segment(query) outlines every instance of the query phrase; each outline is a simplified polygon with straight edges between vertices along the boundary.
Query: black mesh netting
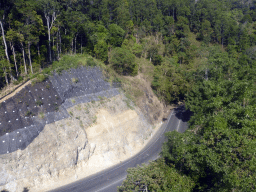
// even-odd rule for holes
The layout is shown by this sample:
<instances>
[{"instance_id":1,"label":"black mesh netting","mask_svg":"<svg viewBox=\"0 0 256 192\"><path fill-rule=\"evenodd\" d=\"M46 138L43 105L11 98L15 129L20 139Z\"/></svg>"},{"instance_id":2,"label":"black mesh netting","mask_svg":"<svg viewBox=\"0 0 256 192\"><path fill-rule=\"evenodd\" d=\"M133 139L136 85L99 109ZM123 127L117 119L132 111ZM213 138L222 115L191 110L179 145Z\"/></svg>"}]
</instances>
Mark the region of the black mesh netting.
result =
<instances>
[{"instance_id":1,"label":"black mesh netting","mask_svg":"<svg viewBox=\"0 0 256 192\"><path fill-rule=\"evenodd\" d=\"M72 69L69 71L63 71L61 75L54 74L50 79L54 87L59 94L60 96L63 100L84 95L96 93L101 91L110 89L111 87L108 82L104 81L102 74L102 73L99 68L96 67L92 68L80 67L76 69Z\"/></svg>"},{"instance_id":2,"label":"black mesh netting","mask_svg":"<svg viewBox=\"0 0 256 192\"><path fill-rule=\"evenodd\" d=\"M1 103L0 104L0 154L10 153L19 149L23 150L36 138L43 129L46 124L52 123L70 117L66 109L78 104L93 101L97 101L101 97L111 97L119 94L118 89L111 87L109 83L105 81L99 68L95 67L94 68L80 67L78 68L67 71L63 71L61 75L55 74L46 81L32 85L27 86L10 98Z\"/></svg>"}]
</instances>

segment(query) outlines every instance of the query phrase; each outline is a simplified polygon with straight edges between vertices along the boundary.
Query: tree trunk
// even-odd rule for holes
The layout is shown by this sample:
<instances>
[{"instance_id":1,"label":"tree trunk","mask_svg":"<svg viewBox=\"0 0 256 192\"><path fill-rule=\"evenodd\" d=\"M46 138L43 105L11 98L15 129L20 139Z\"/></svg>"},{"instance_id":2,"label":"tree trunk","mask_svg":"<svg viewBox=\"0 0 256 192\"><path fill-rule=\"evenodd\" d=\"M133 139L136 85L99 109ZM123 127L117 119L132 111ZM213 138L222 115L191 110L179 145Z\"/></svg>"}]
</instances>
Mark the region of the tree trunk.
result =
<instances>
[{"instance_id":1,"label":"tree trunk","mask_svg":"<svg viewBox=\"0 0 256 192\"><path fill-rule=\"evenodd\" d=\"M16 57L15 49L12 42L10 42L10 44L14 58L14 61L17 78L19 76L17 64Z\"/></svg>"},{"instance_id":2,"label":"tree trunk","mask_svg":"<svg viewBox=\"0 0 256 192\"><path fill-rule=\"evenodd\" d=\"M21 43L21 47L22 51L24 64L25 74L27 74L27 70L25 56L25 51L23 45L23 43Z\"/></svg>"},{"instance_id":3,"label":"tree trunk","mask_svg":"<svg viewBox=\"0 0 256 192\"><path fill-rule=\"evenodd\" d=\"M40 50L39 43L37 43L38 56L40 57Z\"/></svg>"},{"instance_id":4,"label":"tree trunk","mask_svg":"<svg viewBox=\"0 0 256 192\"><path fill-rule=\"evenodd\" d=\"M33 70L31 58L30 45L31 45L29 41L28 46L28 50L29 58L29 62L31 70L32 75L33 74Z\"/></svg>"},{"instance_id":5,"label":"tree trunk","mask_svg":"<svg viewBox=\"0 0 256 192\"><path fill-rule=\"evenodd\" d=\"M71 52L73 55L73 46L74 42L73 44L73 38L72 40L72 48Z\"/></svg>"},{"instance_id":6,"label":"tree trunk","mask_svg":"<svg viewBox=\"0 0 256 192\"><path fill-rule=\"evenodd\" d=\"M76 55L76 47L77 35L75 37L75 51L74 51Z\"/></svg>"},{"instance_id":7,"label":"tree trunk","mask_svg":"<svg viewBox=\"0 0 256 192\"><path fill-rule=\"evenodd\" d=\"M7 84L8 85L9 85L8 76L7 78L6 68L4 68L5 79Z\"/></svg>"},{"instance_id":8,"label":"tree trunk","mask_svg":"<svg viewBox=\"0 0 256 192\"><path fill-rule=\"evenodd\" d=\"M56 44L57 56L57 61L59 58L59 44L57 39Z\"/></svg>"},{"instance_id":9,"label":"tree trunk","mask_svg":"<svg viewBox=\"0 0 256 192\"><path fill-rule=\"evenodd\" d=\"M48 33L48 45L49 59L50 63L52 61L51 54L51 41L50 26L50 21L48 20L50 20L49 16L46 16L47 25Z\"/></svg>"},{"instance_id":10,"label":"tree trunk","mask_svg":"<svg viewBox=\"0 0 256 192\"><path fill-rule=\"evenodd\" d=\"M15 79L14 78L11 73L11 68L10 61L8 53L8 49L5 36L4 31L3 24L1 20L0 19L0 23L2 34L3 40L5 48L5 52L7 60L9 65L10 75L11 79Z\"/></svg>"},{"instance_id":11,"label":"tree trunk","mask_svg":"<svg viewBox=\"0 0 256 192\"><path fill-rule=\"evenodd\" d=\"M52 53L53 60L55 60L55 52L53 48ZM54 37L52 37L52 45L54 49Z\"/></svg>"},{"instance_id":12,"label":"tree trunk","mask_svg":"<svg viewBox=\"0 0 256 192\"><path fill-rule=\"evenodd\" d=\"M6 57L9 63L10 63L10 61L8 53L8 49L6 41L4 32L3 25L2 21L0 20L1 29L2 33L3 40L5 48L5 51Z\"/></svg>"},{"instance_id":13,"label":"tree trunk","mask_svg":"<svg viewBox=\"0 0 256 192\"><path fill-rule=\"evenodd\" d=\"M60 55L62 51L61 48L61 35L59 31L59 35L60 45Z\"/></svg>"},{"instance_id":14,"label":"tree trunk","mask_svg":"<svg viewBox=\"0 0 256 192\"><path fill-rule=\"evenodd\" d=\"M81 55L82 53L82 35L81 37Z\"/></svg>"}]
</instances>

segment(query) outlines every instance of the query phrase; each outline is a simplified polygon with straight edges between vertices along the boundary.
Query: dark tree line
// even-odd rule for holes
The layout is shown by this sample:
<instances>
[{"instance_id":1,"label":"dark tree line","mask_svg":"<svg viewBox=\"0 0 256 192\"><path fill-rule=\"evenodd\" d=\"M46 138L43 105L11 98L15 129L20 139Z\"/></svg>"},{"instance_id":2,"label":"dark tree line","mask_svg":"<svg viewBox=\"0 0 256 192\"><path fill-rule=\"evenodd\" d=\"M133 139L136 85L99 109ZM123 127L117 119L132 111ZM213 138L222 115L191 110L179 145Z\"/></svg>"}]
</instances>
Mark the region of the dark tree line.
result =
<instances>
[{"instance_id":1,"label":"dark tree line","mask_svg":"<svg viewBox=\"0 0 256 192\"><path fill-rule=\"evenodd\" d=\"M236 0L226 1L221 1L217 0L213 1L205 0L200 1L184 0L180 1L176 0L116 0L112 1L108 0L89 1L85 0L38 0L34 1L30 0L0 0L0 21L1 33L0 56L0 66L1 82L2 86L18 79L27 74L37 72L48 64L59 59L61 55L66 54L88 53L108 63L108 51L116 47L120 47L124 39L129 35L136 38L136 44L145 36L152 35L156 37L156 43L163 41L166 47L165 55L170 56L177 55L180 63L185 63L191 59L191 55L188 51L187 38L187 33L191 31L198 34L198 38L207 44L212 43L218 43L228 47L230 51L242 51L255 44L255 33L250 33L250 29L245 25L256 20L255 7L255 2L251 1L240 1ZM156 52L149 52L152 53L149 57L157 64L161 59Z\"/></svg>"}]
</instances>

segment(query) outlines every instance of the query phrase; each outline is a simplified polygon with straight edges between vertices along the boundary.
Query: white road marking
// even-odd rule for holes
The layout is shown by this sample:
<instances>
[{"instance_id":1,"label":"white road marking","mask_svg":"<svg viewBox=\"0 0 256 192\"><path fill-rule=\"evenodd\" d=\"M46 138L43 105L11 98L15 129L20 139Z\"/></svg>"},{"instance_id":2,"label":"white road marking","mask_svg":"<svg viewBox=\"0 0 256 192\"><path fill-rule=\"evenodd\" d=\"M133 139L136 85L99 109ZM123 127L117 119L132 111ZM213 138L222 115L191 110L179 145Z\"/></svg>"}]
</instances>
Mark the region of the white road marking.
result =
<instances>
[{"instance_id":1,"label":"white road marking","mask_svg":"<svg viewBox=\"0 0 256 192\"><path fill-rule=\"evenodd\" d=\"M179 132L179 129L181 120L180 119L177 127L177 132Z\"/></svg>"},{"instance_id":2,"label":"white road marking","mask_svg":"<svg viewBox=\"0 0 256 192\"><path fill-rule=\"evenodd\" d=\"M98 192L107 188L113 185L114 184L119 182L120 181L125 179L126 177L126 176L116 181L111 184L110 184L107 186L100 189L94 192Z\"/></svg>"}]
</instances>

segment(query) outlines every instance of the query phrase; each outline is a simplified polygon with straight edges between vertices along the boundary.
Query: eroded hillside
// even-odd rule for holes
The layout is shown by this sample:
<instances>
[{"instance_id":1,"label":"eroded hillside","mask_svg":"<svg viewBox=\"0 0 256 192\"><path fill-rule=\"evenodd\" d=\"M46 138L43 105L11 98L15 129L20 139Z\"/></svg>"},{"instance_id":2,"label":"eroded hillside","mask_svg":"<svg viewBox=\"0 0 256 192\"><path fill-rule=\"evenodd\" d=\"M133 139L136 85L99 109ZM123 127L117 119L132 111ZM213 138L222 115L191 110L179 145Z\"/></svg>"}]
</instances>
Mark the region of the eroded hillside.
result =
<instances>
[{"instance_id":1,"label":"eroded hillside","mask_svg":"<svg viewBox=\"0 0 256 192\"><path fill-rule=\"evenodd\" d=\"M25 187L32 191L45 191L66 184L94 173L120 162L130 157L138 152L145 144L160 124L163 117L163 113L153 109L156 107L164 108L158 100L157 100L149 86L145 83L140 85L142 92L140 99L141 105L135 106L131 100L127 98L119 88L110 86L110 84L104 80L99 69L91 69L85 68L72 69L57 76L57 74L34 87L30 85L25 87L13 97L6 100L4 109L9 109L7 103L11 100L14 104L16 98L22 93L28 92L38 86L44 86L49 93L43 92L44 87L40 87L40 91L45 95L41 96L35 89L35 94L30 94L31 100L34 104L24 105L23 115L19 110L18 116L25 119L31 118L31 123L30 127L23 127L13 130L9 129L7 134L2 134L1 139L0 147L3 152L0 158L0 190L5 189L9 191L22 191ZM19 147L18 137L20 134L24 142L23 148ZM30 111L32 105L35 105L35 111L31 111L32 116L26 116L26 111ZM59 100L59 103L55 104L53 109L49 108L54 99ZM36 105L35 97L40 98L40 106ZM21 97L17 102L23 103ZM47 86L47 83L52 83L51 87ZM25 99L27 95L23 94ZM141 79L142 82L146 80Z\"/></svg>"}]
</instances>

